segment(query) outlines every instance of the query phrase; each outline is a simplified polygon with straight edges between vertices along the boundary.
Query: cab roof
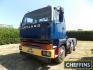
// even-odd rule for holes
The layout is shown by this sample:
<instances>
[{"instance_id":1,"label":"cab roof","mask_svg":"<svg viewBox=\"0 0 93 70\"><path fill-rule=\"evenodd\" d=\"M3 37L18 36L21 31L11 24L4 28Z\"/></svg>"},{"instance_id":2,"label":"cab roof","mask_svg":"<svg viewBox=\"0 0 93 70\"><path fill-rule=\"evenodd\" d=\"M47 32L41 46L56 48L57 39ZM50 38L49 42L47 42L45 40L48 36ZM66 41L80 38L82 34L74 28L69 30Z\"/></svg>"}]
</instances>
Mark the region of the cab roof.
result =
<instances>
[{"instance_id":1,"label":"cab roof","mask_svg":"<svg viewBox=\"0 0 93 70\"><path fill-rule=\"evenodd\" d=\"M48 7L41 8L27 13L24 15L30 17L31 16L32 17L36 17L34 16L39 17L37 15L39 14L40 17L40 15L43 16L41 15L48 16L52 13L52 6L46 6Z\"/></svg>"}]
</instances>

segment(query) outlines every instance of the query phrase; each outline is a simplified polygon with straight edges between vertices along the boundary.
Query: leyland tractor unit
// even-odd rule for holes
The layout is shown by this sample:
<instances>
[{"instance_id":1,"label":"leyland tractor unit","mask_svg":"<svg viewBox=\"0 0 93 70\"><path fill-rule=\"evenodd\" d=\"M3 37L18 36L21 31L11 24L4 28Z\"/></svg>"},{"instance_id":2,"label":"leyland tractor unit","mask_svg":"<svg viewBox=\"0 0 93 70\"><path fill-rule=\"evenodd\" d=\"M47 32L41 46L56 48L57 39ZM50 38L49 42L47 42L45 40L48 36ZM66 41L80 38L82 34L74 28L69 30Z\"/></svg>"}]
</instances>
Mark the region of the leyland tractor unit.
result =
<instances>
[{"instance_id":1,"label":"leyland tractor unit","mask_svg":"<svg viewBox=\"0 0 93 70\"><path fill-rule=\"evenodd\" d=\"M57 62L57 63L61 63L64 59L67 53L70 53L75 50L76 43L76 39L74 38L68 38L66 32L66 28L64 16L64 11L62 7L58 7L46 6L48 7L41 8L25 14L20 25L20 47L19 45L20 53L21 55L25 56L29 54L33 56L39 57L39 58L50 61L53 60Z\"/></svg>"}]
</instances>

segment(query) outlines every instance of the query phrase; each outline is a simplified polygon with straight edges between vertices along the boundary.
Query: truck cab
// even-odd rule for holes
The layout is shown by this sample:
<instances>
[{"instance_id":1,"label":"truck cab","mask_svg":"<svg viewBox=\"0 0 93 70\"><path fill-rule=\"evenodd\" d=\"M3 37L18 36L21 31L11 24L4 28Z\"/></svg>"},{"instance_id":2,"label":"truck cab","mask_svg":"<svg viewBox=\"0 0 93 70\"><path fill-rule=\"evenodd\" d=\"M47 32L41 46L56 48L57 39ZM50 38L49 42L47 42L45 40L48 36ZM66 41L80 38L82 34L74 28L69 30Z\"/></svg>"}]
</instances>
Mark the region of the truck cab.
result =
<instances>
[{"instance_id":1,"label":"truck cab","mask_svg":"<svg viewBox=\"0 0 93 70\"><path fill-rule=\"evenodd\" d=\"M67 51L69 51L69 49L74 49L75 44L74 44L75 39L70 38L69 40L66 34L66 28L64 16L64 11L62 7L56 8L58 7L46 6L48 7L41 8L25 14L20 25L20 47L19 45L20 52L22 55L27 54L35 55L35 56L43 58L50 60L54 59L55 61L59 63L62 62L65 56ZM71 44L72 45L73 44L73 46L73 48L71 48ZM72 42L73 39L73 41L74 42L72 43ZM70 51L71 53L71 50Z\"/></svg>"}]
</instances>

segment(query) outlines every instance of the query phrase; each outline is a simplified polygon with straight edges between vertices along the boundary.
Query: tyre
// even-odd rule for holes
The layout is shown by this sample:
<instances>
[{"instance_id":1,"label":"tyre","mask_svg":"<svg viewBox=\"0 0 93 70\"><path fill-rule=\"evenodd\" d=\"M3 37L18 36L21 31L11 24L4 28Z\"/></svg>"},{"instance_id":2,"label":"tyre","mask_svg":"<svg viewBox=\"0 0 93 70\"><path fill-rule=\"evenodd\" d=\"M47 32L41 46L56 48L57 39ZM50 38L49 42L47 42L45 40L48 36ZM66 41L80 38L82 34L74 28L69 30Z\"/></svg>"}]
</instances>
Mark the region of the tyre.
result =
<instances>
[{"instance_id":1,"label":"tyre","mask_svg":"<svg viewBox=\"0 0 93 70\"><path fill-rule=\"evenodd\" d=\"M76 49L77 41L75 37L72 41L73 43L73 47L74 45L73 50L74 52Z\"/></svg>"},{"instance_id":2,"label":"tyre","mask_svg":"<svg viewBox=\"0 0 93 70\"><path fill-rule=\"evenodd\" d=\"M74 46L72 39L73 38L69 38L66 43L67 47L67 52L68 54L72 53Z\"/></svg>"},{"instance_id":3,"label":"tyre","mask_svg":"<svg viewBox=\"0 0 93 70\"><path fill-rule=\"evenodd\" d=\"M76 48L75 45L74 41L72 41L73 45L73 50L74 52Z\"/></svg>"},{"instance_id":4,"label":"tyre","mask_svg":"<svg viewBox=\"0 0 93 70\"><path fill-rule=\"evenodd\" d=\"M73 49L73 46L71 46L69 50L69 53L72 53Z\"/></svg>"},{"instance_id":5,"label":"tyre","mask_svg":"<svg viewBox=\"0 0 93 70\"><path fill-rule=\"evenodd\" d=\"M57 58L55 59L56 63L60 63L64 60L65 56L65 48L63 44L60 48L60 51Z\"/></svg>"},{"instance_id":6,"label":"tyre","mask_svg":"<svg viewBox=\"0 0 93 70\"><path fill-rule=\"evenodd\" d=\"M69 50L69 53L72 53L74 46L73 42L70 42L70 46L68 50Z\"/></svg>"}]
</instances>

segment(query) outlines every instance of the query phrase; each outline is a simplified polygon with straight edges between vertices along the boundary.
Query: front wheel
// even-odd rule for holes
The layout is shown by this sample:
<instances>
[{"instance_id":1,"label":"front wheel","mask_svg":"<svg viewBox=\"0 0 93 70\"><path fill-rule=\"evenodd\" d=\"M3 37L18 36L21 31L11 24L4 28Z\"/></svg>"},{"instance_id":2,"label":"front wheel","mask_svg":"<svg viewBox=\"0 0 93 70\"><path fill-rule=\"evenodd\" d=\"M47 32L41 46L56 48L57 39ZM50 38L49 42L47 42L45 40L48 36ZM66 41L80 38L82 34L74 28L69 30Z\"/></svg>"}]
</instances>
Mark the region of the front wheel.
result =
<instances>
[{"instance_id":1,"label":"front wheel","mask_svg":"<svg viewBox=\"0 0 93 70\"><path fill-rule=\"evenodd\" d=\"M63 44L60 48L60 50L58 56L55 60L57 63L60 63L64 60L65 56L65 48Z\"/></svg>"}]
</instances>

